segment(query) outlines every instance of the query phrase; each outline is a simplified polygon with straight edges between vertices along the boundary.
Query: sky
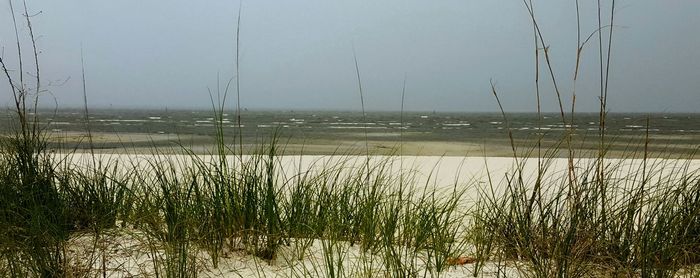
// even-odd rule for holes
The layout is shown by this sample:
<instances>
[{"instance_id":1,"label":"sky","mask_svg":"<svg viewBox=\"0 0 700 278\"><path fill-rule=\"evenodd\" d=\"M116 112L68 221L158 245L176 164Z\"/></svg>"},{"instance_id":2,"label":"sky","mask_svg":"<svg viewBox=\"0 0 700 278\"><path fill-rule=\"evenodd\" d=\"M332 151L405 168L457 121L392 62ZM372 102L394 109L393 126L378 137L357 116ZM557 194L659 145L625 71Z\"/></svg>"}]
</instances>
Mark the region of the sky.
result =
<instances>
[{"instance_id":1,"label":"sky","mask_svg":"<svg viewBox=\"0 0 700 278\"><path fill-rule=\"evenodd\" d=\"M361 110L361 104L353 52L357 58L366 110L401 110L403 84L405 79L405 110L479 112L499 110L489 83L494 83L506 111L536 111L534 38L531 19L521 0L451 0L429 1L405 0L306 0L206 1L164 0L77 1L26 0L37 42L44 90L41 100L43 106L79 107L83 104L81 73L81 47L84 63L89 107L210 109L209 91L215 96L230 80L239 81L241 106L250 109L316 110ZM700 112L700 0L617 0L608 88L608 111L615 112ZM599 111L600 73L597 34L583 47L579 79L573 84L577 44L575 1L534 0L535 15L546 43L564 107L570 112L575 88L575 111ZM8 0L0 3L0 45L3 57L13 74L17 74L16 44ZM543 111L559 111L558 102L544 58L540 55L540 92ZM586 37L598 28L595 1L581 1L581 36ZM21 1L13 0L19 23L20 42L24 49L25 70L33 65ZM0 82L0 105L12 105L9 87L3 78ZM239 51L239 76L235 72L237 16L240 6L241 12ZM609 21L610 0L603 0L603 26ZM226 106L235 108L235 86L231 86ZM607 38L610 27L601 33Z\"/></svg>"}]
</instances>

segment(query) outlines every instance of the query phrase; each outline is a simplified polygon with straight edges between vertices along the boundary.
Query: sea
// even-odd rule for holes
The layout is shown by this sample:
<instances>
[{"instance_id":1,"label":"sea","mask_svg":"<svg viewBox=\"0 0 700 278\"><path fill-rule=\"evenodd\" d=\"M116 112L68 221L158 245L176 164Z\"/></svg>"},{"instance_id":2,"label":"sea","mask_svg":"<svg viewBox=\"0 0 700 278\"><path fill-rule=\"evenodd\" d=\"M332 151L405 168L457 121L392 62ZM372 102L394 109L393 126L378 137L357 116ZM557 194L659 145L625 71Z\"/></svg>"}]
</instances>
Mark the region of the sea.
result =
<instances>
[{"instance_id":1,"label":"sea","mask_svg":"<svg viewBox=\"0 0 700 278\"><path fill-rule=\"evenodd\" d=\"M531 140L538 138L555 141L567 134L593 141L599 136L601 129L599 113L566 114L564 120L559 113L508 113L504 115L499 113L439 112L388 112L328 111L264 110L258 111L248 110L240 111L240 123L235 110L218 112L201 110L145 109L89 109L87 118L84 109L60 109L56 110L39 110L36 115L44 129L51 133L84 132L89 128L92 133L115 134L174 134L184 137L188 136L213 137L218 133L228 138L241 136L244 142L252 142L272 136L309 141L354 141L469 142L484 143L495 142L508 143L512 137L516 140ZM697 149L700 144L700 113L608 113L605 120L605 131L607 138L614 138L622 142L651 141L656 144L686 146L688 150ZM1 130L9 133L13 128L12 112L8 110L0 121Z\"/></svg>"}]
</instances>

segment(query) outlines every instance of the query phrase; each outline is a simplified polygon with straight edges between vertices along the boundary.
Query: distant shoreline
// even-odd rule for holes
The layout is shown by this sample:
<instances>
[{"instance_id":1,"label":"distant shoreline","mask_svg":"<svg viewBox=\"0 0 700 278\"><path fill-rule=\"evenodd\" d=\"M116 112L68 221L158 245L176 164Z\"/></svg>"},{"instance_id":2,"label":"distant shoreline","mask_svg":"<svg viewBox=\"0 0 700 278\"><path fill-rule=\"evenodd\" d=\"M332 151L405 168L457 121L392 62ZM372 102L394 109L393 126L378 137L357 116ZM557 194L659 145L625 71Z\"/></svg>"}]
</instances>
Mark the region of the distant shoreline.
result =
<instances>
[{"instance_id":1,"label":"distant shoreline","mask_svg":"<svg viewBox=\"0 0 700 278\"><path fill-rule=\"evenodd\" d=\"M276 142L280 151L277 155L368 155L439 156L470 157L513 157L513 151L507 139L485 139L481 142L417 141L375 140L363 141L310 139L302 140L291 137L279 137ZM131 133L117 134L111 133L92 133L93 152L105 154L149 154L154 153L177 154L186 150L198 154L208 154L214 152L215 146L212 137L201 135L188 135ZM664 144L652 143L647 146L647 156L657 158L700 159L698 152L700 145L686 144ZM48 147L56 152L91 152L86 133L70 132L72 133L51 134ZM645 149L643 141L639 140L637 144L627 143L615 143L611 144L606 156L612 158L626 158L634 155L641 156ZM541 156L564 158L568 156L568 150L565 142L542 140ZM592 139L586 142L573 142L572 146L576 157L586 158L597 156L598 143ZM516 140L518 157L538 157L536 140ZM244 155L258 152L261 147L269 143L269 137L253 142L244 142L243 147ZM237 144L233 144L234 137L227 144L233 153L238 151Z\"/></svg>"}]
</instances>

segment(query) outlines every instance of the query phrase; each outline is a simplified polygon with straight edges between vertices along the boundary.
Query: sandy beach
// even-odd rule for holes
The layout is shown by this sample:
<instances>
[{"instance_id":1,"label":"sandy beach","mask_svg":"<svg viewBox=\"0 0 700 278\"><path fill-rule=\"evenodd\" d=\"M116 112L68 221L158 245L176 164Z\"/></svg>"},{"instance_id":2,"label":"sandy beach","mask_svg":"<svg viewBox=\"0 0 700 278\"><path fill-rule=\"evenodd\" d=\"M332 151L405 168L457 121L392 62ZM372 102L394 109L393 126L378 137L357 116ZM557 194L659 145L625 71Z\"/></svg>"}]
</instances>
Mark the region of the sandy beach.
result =
<instances>
[{"instance_id":1,"label":"sandy beach","mask_svg":"<svg viewBox=\"0 0 700 278\"><path fill-rule=\"evenodd\" d=\"M419 186L449 187L454 185L465 186L473 186L477 184L489 184L489 175L494 185L498 185L506 174L511 175L519 164L526 180L537 172L539 162L547 166L547 174L553 181L567 175L569 159L565 158L525 158L470 156L403 155L373 155L369 156L357 155L277 155L274 159L283 170L283 179L288 179L299 173L322 170L330 165L343 165L349 171L363 167L368 160L371 168L377 165L388 165L387 174L396 176L400 173L411 175L414 183ZM116 163L122 167L147 166L149 161L172 161L176 165L191 166L194 156L182 154L164 154L160 155L146 154L121 154L96 154L97 161ZM646 161L647 168L669 172L677 171L680 167L690 172L700 169L700 159L673 159L651 158ZM642 158L605 158L606 165L620 173L629 173L637 170L645 164ZM93 162L92 155L84 152L68 154L55 154L56 160L68 159L72 164L88 166ZM596 158L577 158L573 160L576 172L589 170L595 162ZM254 156L248 155L238 156L230 155L225 157L232 167L240 163L241 159L245 162ZM210 163L217 163L220 157L215 155L197 155L195 159Z\"/></svg>"},{"instance_id":2,"label":"sandy beach","mask_svg":"<svg viewBox=\"0 0 700 278\"><path fill-rule=\"evenodd\" d=\"M433 188L437 191L465 190L460 206L467 213L483 191L498 192L506 177L512 177L515 167L520 164L524 180L532 180L540 162L548 167L548 178L555 187L567 174L568 160L559 158L540 160L536 158L517 160L504 157L407 156L372 156L368 156L288 155L275 158L282 170L279 179L293 181L298 173L320 171L332 165L344 165L344 171L352 172L362 167L389 166L386 173L395 179L404 174L411 184L406 186L422 189ZM201 251L196 255L201 266L198 277L325 277L325 273L316 272L325 268L324 239L298 239L289 245L282 246L273 260L267 261L236 250L224 251L218 268L214 268L208 260L205 252ZM91 235L73 237L71 247L74 261L90 261L88 249L96 244L106 252L108 274L118 276L153 275L153 268L148 250L148 237L141 233L127 228L117 228L97 240ZM98 160L128 167L145 167L154 161L185 167L192 165L193 157L186 155L102 154L97 156ZM348 275L360 275L371 269L378 271L386 268L373 255L365 253L357 246L352 246L346 242L335 243ZM681 171L691 172L700 170L700 160L674 160L652 159L645 162L649 170L671 173ZM486 263L479 277L496 277L499 272L510 277L520 277L518 262ZM642 159L607 159L606 164L614 167L620 178L629 178L625 173L633 173L645 164ZM442 277L464 277L473 275L474 264L469 263L450 267L439 275ZM79 153L63 157L78 165L86 166L93 163L90 154ZM576 171L589 171L594 159L576 159L575 164ZM242 157L230 156L226 160L233 166L252 158L246 155ZM218 163L218 157L204 155L197 158L207 163ZM100 258L92 258L93 269L101 269ZM303 260L295 259L299 252L307 252ZM425 262L417 261L419 270ZM376 272L372 276L389 275ZM299 244L306 245L306 249L299 249ZM471 258L472 254L464 253L465 258ZM435 274L428 271L427 275Z\"/></svg>"}]
</instances>

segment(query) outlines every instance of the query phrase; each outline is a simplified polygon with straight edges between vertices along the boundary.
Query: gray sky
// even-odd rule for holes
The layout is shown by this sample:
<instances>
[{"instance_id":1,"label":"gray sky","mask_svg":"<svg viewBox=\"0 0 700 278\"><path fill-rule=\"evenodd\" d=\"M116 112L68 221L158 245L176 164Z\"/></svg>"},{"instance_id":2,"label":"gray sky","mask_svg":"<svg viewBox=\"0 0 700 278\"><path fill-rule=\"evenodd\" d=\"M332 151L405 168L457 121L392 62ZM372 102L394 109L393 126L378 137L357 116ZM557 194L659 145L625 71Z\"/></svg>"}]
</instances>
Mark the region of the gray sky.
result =
<instances>
[{"instance_id":1,"label":"gray sky","mask_svg":"<svg viewBox=\"0 0 700 278\"><path fill-rule=\"evenodd\" d=\"M532 28L526 9L521 0L451 0L429 1L399 0L358 0L348 1L308 0L286 1L243 1L240 48L241 106L253 109L327 109L360 110L360 103L353 59L353 43L356 50L368 110L399 110L403 78L407 76L406 110L495 111L497 106L489 88L489 79L496 81L505 109L511 111L532 111L536 109ZM90 105L98 107L208 108L210 104L207 87L216 90L217 72L222 83L234 76L237 1L155 1L151 0L79 1L28 0L30 13L42 12L32 20L38 39L43 76L54 83L49 89L61 107L81 105L82 101L80 78L80 49L83 45ZM608 107L615 112L700 112L700 0L618 0ZM552 58L565 103L570 103L576 46L575 1L535 0L536 12ZM598 103L598 42L594 39L584 51L580 78L577 85L576 110L596 111ZM16 65L14 37L7 0L0 3L0 44L9 65ZM594 1L581 1L584 38L596 28ZM543 107L550 112L558 109L550 81L542 71ZM0 104L10 105L9 87L2 81ZM54 101L45 98L43 103L52 105ZM15 0L15 9L19 11L21 3ZM20 31L25 35L27 28L22 24Z\"/></svg>"}]
</instances>

